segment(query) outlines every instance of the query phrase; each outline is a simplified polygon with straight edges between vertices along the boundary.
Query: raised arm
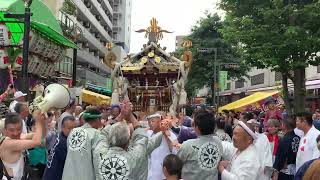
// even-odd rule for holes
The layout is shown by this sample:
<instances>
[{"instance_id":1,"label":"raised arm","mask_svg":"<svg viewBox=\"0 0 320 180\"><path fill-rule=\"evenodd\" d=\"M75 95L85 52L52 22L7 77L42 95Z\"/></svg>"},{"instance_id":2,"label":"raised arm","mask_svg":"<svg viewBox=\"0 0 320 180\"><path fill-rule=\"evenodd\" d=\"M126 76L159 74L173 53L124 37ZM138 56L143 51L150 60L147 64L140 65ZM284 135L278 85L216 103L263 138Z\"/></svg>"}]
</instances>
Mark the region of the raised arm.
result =
<instances>
[{"instance_id":1,"label":"raised arm","mask_svg":"<svg viewBox=\"0 0 320 180\"><path fill-rule=\"evenodd\" d=\"M21 151L39 146L41 145L42 138L45 126L45 118L44 114L40 114L40 112L36 112L38 113L35 113L36 125L36 131L33 136L31 140L25 139L27 140L21 140L23 139L18 140L14 139L6 139L3 143L3 149L9 150L12 151Z\"/></svg>"},{"instance_id":2,"label":"raised arm","mask_svg":"<svg viewBox=\"0 0 320 180\"><path fill-rule=\"evenodd\" d=\"M0 95L0 102L1 102L10 94L12 89L11 88L11 84L9 84L9 85L4 93Z\"/></svg>"}]
</instances>

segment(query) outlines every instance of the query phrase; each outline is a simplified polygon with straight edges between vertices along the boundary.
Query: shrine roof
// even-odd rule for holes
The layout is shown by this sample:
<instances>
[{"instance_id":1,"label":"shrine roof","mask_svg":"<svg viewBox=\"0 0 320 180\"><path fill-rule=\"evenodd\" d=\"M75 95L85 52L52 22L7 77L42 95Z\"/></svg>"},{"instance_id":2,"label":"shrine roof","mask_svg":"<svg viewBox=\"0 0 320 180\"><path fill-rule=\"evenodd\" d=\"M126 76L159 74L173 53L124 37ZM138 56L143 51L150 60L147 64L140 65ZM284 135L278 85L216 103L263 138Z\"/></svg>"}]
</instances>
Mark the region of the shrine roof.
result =
<instances>
[{"instance_id":1,"label":"shrine roof","mask_svg":"<svg viewBox=\"0 0 320 180\"><path fill-rule=\"evenodd\" d=\"M160 70L160 72L174 71L178 71L181 61L175 57L169 54L163 49L160 46L153 42L152 42L147 46L146 46L138 53L128 58L126 62L122 64L122 66L121 70L125 71L139 71L145 67L149 66L148 67L152 66Z\"/></svg>"}]
</instances>

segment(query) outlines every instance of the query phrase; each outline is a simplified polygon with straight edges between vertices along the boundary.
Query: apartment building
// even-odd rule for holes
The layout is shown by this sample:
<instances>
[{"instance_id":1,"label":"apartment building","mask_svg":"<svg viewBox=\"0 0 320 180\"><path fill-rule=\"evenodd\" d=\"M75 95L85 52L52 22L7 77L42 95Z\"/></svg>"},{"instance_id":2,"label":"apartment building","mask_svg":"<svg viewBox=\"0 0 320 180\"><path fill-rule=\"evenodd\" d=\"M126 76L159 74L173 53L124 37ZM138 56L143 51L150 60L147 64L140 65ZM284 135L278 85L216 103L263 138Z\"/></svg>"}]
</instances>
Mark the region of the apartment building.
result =
<instances>
[{"instance_id":1,"label":"apartment building","mask_svg":"<svg viewBox=\"0 0 320 180\"><path fill-rule=\"evenodd\" d=\"M115 46L115 50L119 60L127 55L125 49L129 51L130 37L130 33L122 33L122 26L129 26L129 30L130 32L131 21L126 19L131 17L131 8L123 8L129 4L122 5L120 9L119 7L115 12L113 8L124 2L120 0L54 0L44 0L44 3L53 11L60 23L63 30L67 34L76 32L80 34L75 41L79 47L77 54L77 81L81 81L81 84L88 83L104 86L106 85L107 79L110 73L110 69L101 62L107 52L105 45L109 42L114 42ZM64 61L60 63L59 68L65 75L70 77L72 70L73 54L72 50L69 50ZM66 6L72 6L76 9L77 15L69 14L62 10ZM114 17L119 17L122 21L127 23L115 29L114 23ZM128 16L124 16L123 14L129 14Z\"/></svg>"},{"instance_id":2,"label":"apartment building","mask_svg":"<svg viewBox=\"0 0 320 180\"><path fill-rule=\"evenodd\" d=\"M176 36L175 47L176 50L183 47L182 46L182 45L184 41L184 38L187 36L181 35L180 36Z\"/></svg>"}]
</instances>

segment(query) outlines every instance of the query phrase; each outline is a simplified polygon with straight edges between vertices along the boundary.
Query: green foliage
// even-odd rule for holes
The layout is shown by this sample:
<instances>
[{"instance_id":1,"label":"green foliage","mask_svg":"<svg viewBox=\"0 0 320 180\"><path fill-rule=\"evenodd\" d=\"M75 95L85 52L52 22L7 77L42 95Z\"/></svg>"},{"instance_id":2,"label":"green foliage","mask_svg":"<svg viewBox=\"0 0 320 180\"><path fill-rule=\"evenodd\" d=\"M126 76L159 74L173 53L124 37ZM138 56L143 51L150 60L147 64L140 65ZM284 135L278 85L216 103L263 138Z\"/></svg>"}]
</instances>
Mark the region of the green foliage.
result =
<instances>
[{"instance_id":1,"label":"green foliage","mask_svg":"<svg viewBox=\"0 0 320 180\"><path fill-rule=\"evenodd\" d=\"M243 57L246 63L252 67L265 68L267 67L280 72L285 73L294 81L294 77L290 77L291 71L305 71L305 67L309 65L316 65L320 63L320 57L318 53L320 50L320 4L318 1L306 0L275 0L271 1L255 0L222 0L220 5L227 13L225 24L221 32L226 40L243 51ZM295 98L300 97L304 94L305 88L303 90L305 77L301 77L304 81L298 80L293 82L296 87L302 87L301 92L295 92Z\"/></svg>"},{"instance_id":2,"label":"green foliage","mask_svg":"<svg viewBox=\"0 0 320 180\"><path fill-rule=\"evenodd\" d=\"M220 63L238 63L241 67L237 69L227 69L222 66L222 70L228 71L230 76L234 78L243 76L248 67L240 60L240 55L238 49L233 47L222 38L222 34L218 30L222 29L224 25L220 18L217 14L209 14L204 18L200 19L197 23L192 29L192 33L184 39L192 40L193 46L191 50L193 54L193 59L194 59L191 70L189 74L188 81L186 88L188 96L195 96L196 90L201 88L206 85L211 86L213 82L214 68L214 52L210 53L198 53L196 49L205 47L208 48L217 48L217 61ZM175 53L176 57L180 57L184 50L179 48Z\"/></svg>"}]
</instances>

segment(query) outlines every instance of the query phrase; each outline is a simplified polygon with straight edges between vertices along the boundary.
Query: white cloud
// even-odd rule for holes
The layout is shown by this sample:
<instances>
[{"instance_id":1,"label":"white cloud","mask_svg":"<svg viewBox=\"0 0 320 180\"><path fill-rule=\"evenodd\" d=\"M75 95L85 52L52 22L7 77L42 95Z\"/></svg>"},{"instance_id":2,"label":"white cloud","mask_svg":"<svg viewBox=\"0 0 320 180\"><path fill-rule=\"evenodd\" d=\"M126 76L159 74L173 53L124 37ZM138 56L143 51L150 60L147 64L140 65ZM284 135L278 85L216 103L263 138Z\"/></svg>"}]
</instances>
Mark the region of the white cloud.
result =
<instances>
[{"instance_id":1,"label":"white cloud","mask_svg":"<svg viewBox=\"0 0 320 180\"><path fill-rule=\"evenodd\" d=\"M159 26L165 29L171 31L175 32L171 34L164 34L164 39L159 43L163 46L167 47L169 53L175 50L175 37L179 35L185 35L189 34L192 27L200 18L204 16L205 11L213 12L217 12L221 15L221 11L218 11L216 7L217 0L132 0L132 17L131 21L132 25L131 42L131 52L134 53L138 52L147 41L147 39L144 39L144 33L136 33L135 31L140 29L149 27L150 21L153 16L159 21Z\"/></svg>"}]
</instances>

